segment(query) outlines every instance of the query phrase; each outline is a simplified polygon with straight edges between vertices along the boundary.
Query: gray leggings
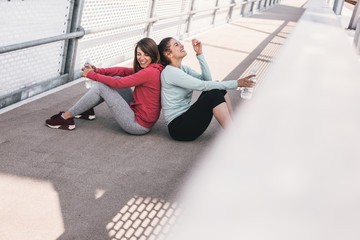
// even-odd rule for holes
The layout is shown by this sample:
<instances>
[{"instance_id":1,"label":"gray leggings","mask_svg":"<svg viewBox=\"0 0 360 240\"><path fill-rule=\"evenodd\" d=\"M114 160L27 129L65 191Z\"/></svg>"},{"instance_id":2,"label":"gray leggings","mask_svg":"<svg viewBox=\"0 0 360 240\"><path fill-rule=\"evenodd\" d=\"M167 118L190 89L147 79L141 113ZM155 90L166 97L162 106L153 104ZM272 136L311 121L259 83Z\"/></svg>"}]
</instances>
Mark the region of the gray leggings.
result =
<instances>
[{"instance_id":1,"label":"gray leggings","mask_svg":"<svg viewBox=\"0 0 360 240\"><path fill-rule=\"evenodd\" d=\"M86 111L91 108L96 106L105 101L120 127L128 133L135 135L142 135L148 133L151 129L144 127L137 123L135 119L135 115L134 111L130 108L129 104L134 100L131 88L116 89L112 88L105 84L98 82L96 82L92 87L74 106L69 109L69 112L74 116L78 115Z\"/></svg>"}]
</instances>

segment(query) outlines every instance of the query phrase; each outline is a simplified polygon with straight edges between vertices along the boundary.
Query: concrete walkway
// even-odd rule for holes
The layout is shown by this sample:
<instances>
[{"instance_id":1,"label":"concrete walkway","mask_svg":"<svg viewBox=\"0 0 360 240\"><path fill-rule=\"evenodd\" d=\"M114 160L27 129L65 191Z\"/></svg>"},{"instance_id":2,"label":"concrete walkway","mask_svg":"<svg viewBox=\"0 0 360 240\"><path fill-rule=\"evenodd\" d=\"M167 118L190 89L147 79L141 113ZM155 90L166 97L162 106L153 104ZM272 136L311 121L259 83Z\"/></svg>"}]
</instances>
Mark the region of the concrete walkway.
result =
<instances>
[{"instance_id":1,"label":"concrete walkway","mask_svg":"<svg viewBox=\"0 0 360 240\"><path fill-rule=\"evenodd\" d=\"M105 104L98 106L95 110L97 118L93 121L77 120L75 131L52 130L44 125L44 120L61 110L66 110L86 92L83 82L4 113L0 115L0 166L0 239L162 239L177 219L181 209L176 201L178 193L191 169L199 164L199 156L204 153L221 129L215 119L203 136L193 142L178 142L170 139L162 116L151 132L147 136L136 137L124 133L115 122ZM203 42L205 56L211 68L214 80L224 80L235 79L247 73L252 65L260 66L258 87L261 87L261 80L278 51L284 43L304 11L307 0L288 0L263 12L214 29L195 37ZM198 70L198 65L190 47L188 39L183 42L189 54L184 63ZM235 110L242 105L239 91L231 91L230 95Z\"/></svg>"}]
</instances>

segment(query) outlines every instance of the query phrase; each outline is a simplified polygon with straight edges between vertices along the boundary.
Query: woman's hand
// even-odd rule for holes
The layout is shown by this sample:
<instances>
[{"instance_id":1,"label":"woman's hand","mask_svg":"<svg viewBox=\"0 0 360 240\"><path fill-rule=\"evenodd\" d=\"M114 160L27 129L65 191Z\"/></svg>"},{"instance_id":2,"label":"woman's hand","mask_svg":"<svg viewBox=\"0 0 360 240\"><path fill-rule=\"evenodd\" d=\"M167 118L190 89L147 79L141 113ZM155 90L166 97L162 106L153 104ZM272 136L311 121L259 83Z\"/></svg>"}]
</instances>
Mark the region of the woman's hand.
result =
<instances>
[{"instance_id":1,"label":"woman's hand","mask_svg":"<svg viewBox=\"0 0 360 240\"><path fill-rule=\"evenodd\" d=\"M197 55L203 54L202 53L202 44L199 40L195 39L192 39L192 42L193 48Z\"/></svg>"},{"instance_id":2,"label":"woman's hand","mask_svg":"<svg viewBox=\"0 0 360 240\"><path fill-rule=\"evenodd\" d=\"M83 72L81 76L84 77L86 77L88 73L88 72L92 71L96 72L96 69L98 69L94 66L89 64L85 64L85 66L81 69Z\"/></svg>"},{"instance_id":3,"label":"woman's hand","mask_svg":"<svg viewBox=\"0 0 360 240\"><path fill-rule=\"evenodd\" d=\"M257 76L255 75L249 75L249 76L239 79L238 80L238 87L249 87L251 88L255 86L255 82L254 82L248 79L252 79L250 78Z\"/></svg>"}]
</instances>

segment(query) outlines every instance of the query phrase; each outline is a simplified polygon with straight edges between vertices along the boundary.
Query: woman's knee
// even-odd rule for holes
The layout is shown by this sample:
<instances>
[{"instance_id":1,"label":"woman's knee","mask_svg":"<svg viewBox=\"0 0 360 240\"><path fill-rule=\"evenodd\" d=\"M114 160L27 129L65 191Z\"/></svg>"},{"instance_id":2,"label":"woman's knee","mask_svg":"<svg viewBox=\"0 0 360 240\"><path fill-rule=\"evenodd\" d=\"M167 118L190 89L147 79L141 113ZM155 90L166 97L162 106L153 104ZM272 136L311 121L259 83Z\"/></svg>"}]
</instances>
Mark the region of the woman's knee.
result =
<instances>
[{"instance_id":1,"label":"woman's knee","mask_svg":"<svg viewBox=\"0 0 360 240\"><path fill-rule=\"evenodd\" d=\"M208 98L212 98L210 99L217 98L222 99L227 93L227 91L225 90L214 89L210 90L202 93Z\"/></svg>"},{"instance_id":2,"label":"woman's knee","mask_svg":"<svg viewBox=\"0 0 360 240\"><path fill-rule=\"evenodd\" d=\"M92 86L89 91L94 92L95 92L99 95L100 95L101 89L103 84L104 86L105 84L98 82L96 82L92 84Z\"/></svg>"},{"instance_id":3,"label":"woman's knee","mask_svg":"<svg viewBox=\"0 0 360 240\"><path fill-rule=\"evenodd\" d=\"M92 85L94 86L91 88L99 89L97 90L101 91L105 89L109 89L112 87L109 87L109 86L105 84L100 82L95 82L97 83Z\"/></svg>"},{"instance_id":4,"label":"woman's knee","mask_svg":"<svg viewBox=\"0 0 360 240\"><path fill-rule=\"evenodd\" d=\"M226 90L224 95L224 93L223 91L218 89L213 89L215 90L211 90L206 93L206 98L208 98L208 103L212 106L210 107L214 108L220 104L224 102L226 102L224 96L226 93Z\"/></svg>"},{"instance_id":5,"label":"woman's knee","mask_svg":"<svg viewBox=\"0 0 360 240\"><path fill-rule=\"evenodd\" d=\"M133 127L125 126L125 127L120 125L123 129L125 131L129 134L131 135L140 136L148 134L151 130L151 128L147 128L140 126ZM136 125L138 125L137 123Z\"/></svg>"}]
</instances>

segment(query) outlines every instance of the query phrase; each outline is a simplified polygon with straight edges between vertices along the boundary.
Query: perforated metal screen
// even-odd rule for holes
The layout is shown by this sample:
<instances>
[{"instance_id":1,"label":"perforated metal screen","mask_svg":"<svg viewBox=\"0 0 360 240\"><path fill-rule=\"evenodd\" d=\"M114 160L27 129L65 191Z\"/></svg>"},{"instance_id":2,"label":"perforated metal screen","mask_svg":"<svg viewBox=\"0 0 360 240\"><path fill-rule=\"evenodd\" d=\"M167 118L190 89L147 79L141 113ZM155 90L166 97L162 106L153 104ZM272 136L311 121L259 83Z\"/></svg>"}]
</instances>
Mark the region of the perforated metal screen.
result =
<instances>
[{"instance_id":1,"label":"perforated metal screen","mask_svg":"<svg viewBox=\"0 0 360 240\"><path fill-rule=\"evenodd\" d=\"M70 2L66 0L33 0L29 1L19 0L12 0L10 1L0 0L0 46L2 46L29 41L62 34L66 32L68 25ZM64 41L62 41L12 52L0 54L0 96L45 80L60 76L64 47Z\"/></svg>"},{"instance_id":2,"label":"perforated metal screen","mask_svg":"<svg viewBox=\"0 0 360 240\"><path fill-rule=\"evenodd\" d=\"M104 65L110 65L121 62L126 58L132 57L134 48L136 42L143 37L146 24L141 24L133 26L125 27L87 35L79 41L79 47L77 56L76 67L79 70L87 58L90 58L93 64ZM145 20L148 18L149 0L109 0L105 1L101 0L87 0L85 3L82 16L81 25L84 29L96 29L102 27L110 27L125 23L133 22L141 20Z\"/></svg>"},{"instance_id":3,"label":"perforated metal screen","mask_svg":"<svg viewBox=\"0 0 360 240\"><path fill-rule=\"evenodd\" d=\"M235 0L236 5L237 4L233 9L232 16L231 16L233 20L235 20L241 17L242 15L242 11L241 11L243 8L243 4L241 4L245 1L241 0Z\"/></svg>"},{"instance_id":4,"label":"perforated metal screen","mask_svg":"<svg viewBox=\"0 0 360 240\"><path fill-rule=\"evenodd\" d=\"M215 23L214 21L215 25L219 25L223 24L227 22L229 18L229 6L231 2L230 0L219 0L218 3L218 7L222 7L216 12Z\"/></svg>"},{"instance_id":5,"label":"perforated metal screen","mask_svg":"<svg viewBox=\"0 0 360 240\"><path fill-rule=\"evenodd\" d=\"M153 25L153 31L151 32L151 36L157 43L161 41L161 39L167 37L182 38L185 31L186 27L187 16L180 16L174 18L162 20L157 22ZM191 0L157 0L156 3L155 13L154 11L155 16L172 16L182 14L187 14L190 10L190 6Z\"/></svg>"},{"instance_id":6,"label":"perforated metal screen","mask_svg":"<svg viewBox=\"0 0 360 240\"><path fill-rule=\"evenodd\" d=\"M57 42L48 44L36 47L29 48L0 55L0 73L1 79L0 90L0 94L3 95L7 94L19 89L28 87L37 83L60 76L60 72L62 61L63 42Z\"/></svg>"}]
</instances>

